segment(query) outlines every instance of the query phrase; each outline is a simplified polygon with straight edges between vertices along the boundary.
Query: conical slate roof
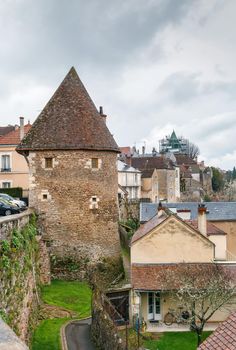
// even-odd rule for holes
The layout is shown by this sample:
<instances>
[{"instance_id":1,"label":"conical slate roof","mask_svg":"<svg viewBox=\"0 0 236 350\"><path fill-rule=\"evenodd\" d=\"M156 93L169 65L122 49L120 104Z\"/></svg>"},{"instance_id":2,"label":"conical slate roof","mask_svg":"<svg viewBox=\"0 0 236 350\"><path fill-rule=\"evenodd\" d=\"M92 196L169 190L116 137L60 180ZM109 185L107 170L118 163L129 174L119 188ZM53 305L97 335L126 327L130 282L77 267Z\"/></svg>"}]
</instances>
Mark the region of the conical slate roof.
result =
<instances>
[{"instance_id":1,"label":"conical slate roof","mask_svg":"<svg viewBox=\"0 0 236 350\"><path fill-rule=\"evenodd\" d=\"M107 127L102 117L98 112L93 102L77 74L76 70L72 67L67 75L61 84L38 117L28 133L17 148L17 152L35 150L74 150L78 149L95 150L105 150L119 152L118 147Z\"/></svg>"}]
</instances>

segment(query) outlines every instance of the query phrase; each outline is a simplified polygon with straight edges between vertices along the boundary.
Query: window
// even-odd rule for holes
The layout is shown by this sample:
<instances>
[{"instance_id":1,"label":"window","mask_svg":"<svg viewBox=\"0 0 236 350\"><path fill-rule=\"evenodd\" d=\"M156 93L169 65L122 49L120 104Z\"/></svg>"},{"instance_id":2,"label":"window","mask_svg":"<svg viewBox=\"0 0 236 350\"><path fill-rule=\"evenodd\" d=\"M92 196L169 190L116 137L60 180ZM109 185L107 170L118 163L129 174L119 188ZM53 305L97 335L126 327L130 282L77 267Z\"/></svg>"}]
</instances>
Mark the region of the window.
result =
<instances>
[{"instance_id":1,"label":"window","mask_svg":"<svg viewBox=\"0 0 236 350\"><path fill-rule=\"evenodd\" d=\"M46 199L48 198L47 194L43 194L43 199L47 200Z\"/></svg>"},{"instance_id":2,"label":"window","mask_svg":"<svg viewBox=\"0 0 236 350\"><path fill-rule=\"evenodd\" d=\"M6 181L7 182L2 182L2 188L10 188L11 187L11 183Z\"/></svg>"},{"instance_id":3,"label":"window","mask_svg":"<svg viewBox=\"0 0 236 350\"><path fill-rule=\"evenodd\" d=\"M98 158L92 158L91 160L91 164L93 169L98 169L99 165L98 162Z\"/></svg>"},{"instance_id":4,"label":"window","mask_svg":"<svg viewBox=\"0 0 236 350\"><path fill-rule=\"evenodd\" d=\"M45 158L45 168L50 169L48 168L53 168L53 158Z\"/></svg>"},{"instance_id":5,"label":"window","mask_svg":"<svg viewBox=\"0 0 236 350\"><path fill-rule=\"evenodd\" d=\"M11 171L10 164L10 155L2 155L1 162L1 171Z\"/></svg>"}]
</instances>

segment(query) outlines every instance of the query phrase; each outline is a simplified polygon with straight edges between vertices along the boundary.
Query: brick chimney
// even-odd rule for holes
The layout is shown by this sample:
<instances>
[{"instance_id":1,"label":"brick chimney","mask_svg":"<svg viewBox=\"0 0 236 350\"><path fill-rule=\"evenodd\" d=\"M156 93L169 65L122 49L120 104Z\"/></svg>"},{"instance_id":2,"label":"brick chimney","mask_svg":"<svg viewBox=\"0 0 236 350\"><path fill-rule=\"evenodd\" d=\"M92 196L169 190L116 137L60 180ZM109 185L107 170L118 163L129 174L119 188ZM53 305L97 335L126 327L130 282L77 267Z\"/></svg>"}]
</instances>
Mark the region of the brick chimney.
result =
<instances>
[{"instance_id":1,"label":"brick chimney","mask_svg":"<svg viewBox=\"0 0 236 350\"><path fill-rule=\"evenodd\" d=\"M101 116L105 124L106 124L106 122L107 114L106 116L103 112L103 108L101 105L99 108L99 113Z\"/></svg>"},{"instance_id":2,"label":"brick chimney","mask_svg":"<svg viewBox=\"0 0 236 350\"><path fill-rule=\"evenodd\" d=\"M206 211L207 209L204 204L199 204L198 207L198 229L202 234L206 236L207 234L207 226Z\"/></svg>"},{"instance_id":3,"label":"brick chimney","mask_svg":"<svg viewBox=\"0 0 236 350\"><path fill-rule=\"evenodd\" d=\"M20 139L21 141L24 137L24 117L20 117L19 120L20 118Z\"/></svg>"}]
</instances>

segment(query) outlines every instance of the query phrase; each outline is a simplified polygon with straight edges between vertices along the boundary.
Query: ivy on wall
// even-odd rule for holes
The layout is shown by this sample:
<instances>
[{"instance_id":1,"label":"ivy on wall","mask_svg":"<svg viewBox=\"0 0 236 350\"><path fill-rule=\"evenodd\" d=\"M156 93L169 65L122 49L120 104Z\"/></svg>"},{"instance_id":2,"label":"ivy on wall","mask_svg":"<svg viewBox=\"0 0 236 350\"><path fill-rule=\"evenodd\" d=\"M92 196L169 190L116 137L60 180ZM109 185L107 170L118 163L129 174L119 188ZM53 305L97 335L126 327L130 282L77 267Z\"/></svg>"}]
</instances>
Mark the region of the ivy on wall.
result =
<instances>
[{"instance_id":1,"label":"ivy on wall","mask_svg":"<svg viewBox=\"0 0 236 350\"><path fill-rule=\"evenodd\" d=\"M27 292L27 279L30 273L35 270L35 261L37 261L38 245L36 238L37 229L36 226L36 218L34 214L30 217L29 223L23 229L13 229L9 238L5 239L0 242L0 315L14 330L19 335L19 325L20 315L24 298Z\"/></svg>"}]
</instances>

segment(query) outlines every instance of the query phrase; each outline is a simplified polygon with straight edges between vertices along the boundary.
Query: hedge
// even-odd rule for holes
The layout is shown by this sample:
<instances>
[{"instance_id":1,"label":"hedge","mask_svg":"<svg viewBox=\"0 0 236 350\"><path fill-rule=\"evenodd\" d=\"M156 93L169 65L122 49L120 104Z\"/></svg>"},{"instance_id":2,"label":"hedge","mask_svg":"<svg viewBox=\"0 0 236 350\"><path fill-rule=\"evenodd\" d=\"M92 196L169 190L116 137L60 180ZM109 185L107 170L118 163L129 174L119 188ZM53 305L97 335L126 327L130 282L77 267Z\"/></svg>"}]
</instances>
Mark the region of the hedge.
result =
<instances>
[{"instance_id":1,"label":"hedge","mask_svg":"<svg viewBox=\"0 0 236 350\"><path fill-rule=\"evenodd\" d=\"M23 189L20 187L12 187L10 188L0 188L0 193L4 193L9 195L15 198L22 198Z\"/></svg>"}]
</instances>

